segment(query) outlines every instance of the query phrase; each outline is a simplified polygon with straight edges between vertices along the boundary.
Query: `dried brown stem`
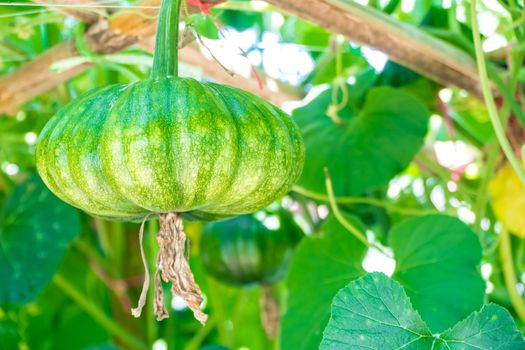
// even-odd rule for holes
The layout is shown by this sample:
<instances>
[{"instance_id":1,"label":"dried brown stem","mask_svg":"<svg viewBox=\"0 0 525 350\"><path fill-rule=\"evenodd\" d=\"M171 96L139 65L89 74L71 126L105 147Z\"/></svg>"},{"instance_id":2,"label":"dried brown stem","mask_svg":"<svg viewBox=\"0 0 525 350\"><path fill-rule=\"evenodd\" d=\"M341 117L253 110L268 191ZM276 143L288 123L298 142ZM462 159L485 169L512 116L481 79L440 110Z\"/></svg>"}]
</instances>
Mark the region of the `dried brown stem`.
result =
<instances>
[{"instance_id":1,"label":"dried brown stem","mask_svg":"<svg viewBox=\"0 0 525 350\"><path fill-rule=\"evenodd\" d=\"M481 96L479 80L474 62L470 56L458 49L423 32L415 27L399 23L384 14L348 1L334 0L269 0L267 1L290 13L311 21L331 31L345 35L349 39L376 48L388 54L391 59L439 82L444 85L454 85L464 89L476 96ZM18 70L0 79L0 112L14 114L23 103L43 93L87 69L89 64L81 65L57 74L50 72L49 67L53 61L77 55L70 42L59 44L52 52L43 54ZM154 35L158 8L145 8L147 9L122 10L111 16L109 20L104 19L95 21L87 35L86 42L90 44L93 51L104 53L114 52ZM161 0L142 0L135 5L158 6ZM83 15L78 10L75 16L82 20ZM210 66L205 60L203 66ZM269 95L279 95L270 91ZM93 20L93 12L90 17L89 21ZM223 0L213 1L209 2L222 2ZM69 0L59 0L65 2Z\"/></svg>"},{"instance_id":2,"label":"dried brown stem","mask_svg":"<svg viewBox=\"0 0 525 350\"><path fill-rule=\"evenodd\" d=\"M261 293L262 291L260 302L261 318L261 322L269 338L273 338L277 337L279 328L280 318L280 313L279 304L277 299L272 290L271 285L263 284L261 287Z\"/></svg>"},{"instance_id":3,"label":"dried brown stem","mask_svg":"<svg viewBox=\"0 0 525 350\"><path fill-rule=\"evenodd\" d=\"M157 239L160 247L159 258L159 265L162 279L166 282L171 282L171 289L173 297L180 296L186 303L193 312L196 319L204 325L207 319L207 315L202 312L200 308L203 299L201 291L199 287L195 282L194 277L191 271L188 260L185 254L187 242L187 238L184 232L182 218L176 213L160 214L160 230ZM165 313L161 313L156 316L160 318L166 317ZM156 289L163 287L157 284Z\"/></svg>"},{"instance_id":4,"label":"dried brown stem","mask_svg":"<svg viewBox=\"0 0 525 350\"><path fill-rule=\"evenodd\" d=\"M155 297L154 304L154 311L158 321L162 320L169 317L169 314L165 306L164 293L160 273L160 271L158 267L160 263L157 259L157 267L155 273L155 288L154 299Z\"/></svg>"},{"instance_id":5,"label":"dried brown stem","mask_svg":"<svg viewBox=\"0 0 525 350\"><path fill-rule=\"evenodd\" d=\"M203 300L201 291L195 281L189 265L189 242L184 232L182 219L179 214L175 213L159 214L160 222L160 228L157 238L160 249L156 265L154 280L154 311L159 321L169 317L169 313L165 307L164 294L162 280L172 283L171 289L172 297L181 297L193 312L196 319L204 325L208 317L201 311L200 306ZM150 282L150 276L143 245L143 237L144 225L148 217L143 220L139 233L141 254L145 272L145 277L143 286L137 308L131 310L133 316L139 317L145 304Z\"/></svg>"}]
</instances>

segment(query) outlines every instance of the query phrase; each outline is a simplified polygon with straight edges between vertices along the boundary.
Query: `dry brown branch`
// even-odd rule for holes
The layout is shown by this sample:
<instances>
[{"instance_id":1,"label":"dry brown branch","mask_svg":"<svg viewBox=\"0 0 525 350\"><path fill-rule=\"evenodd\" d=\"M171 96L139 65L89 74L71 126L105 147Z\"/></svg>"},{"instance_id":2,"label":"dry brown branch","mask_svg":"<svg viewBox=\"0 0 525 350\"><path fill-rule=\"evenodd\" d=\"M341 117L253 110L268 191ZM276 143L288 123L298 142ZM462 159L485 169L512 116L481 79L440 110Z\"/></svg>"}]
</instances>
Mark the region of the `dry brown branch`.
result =
<instances>
[{"instance_id":1,"label":"dry brown branch","mask_svg":"<svg viewBox=\"0 0 525 350\"><path fill-rule=\"evenodd\" d=\"M416 71L446 86L453 85L464 89L476 96L480 96L479 80L474 62L467 54L431 36L421 32L417 28L399 23L387 16L376 11L345 0L267 0L273 4L290 13L311 21L332 31L344 35L349 39L378 49L389 55L391 59ZM59 45L6 76L0 78L0 113L14 114L23 103L45 92L88 68L88 63L59 73L53 73L48 69L53 61L77 55L72 43L68 42ZM99 19L91 25L86 35L86 41L93 51L101 53L115 52L152 36L155 32L157 8L125 9L110 16L109 20ZM239 86L239 77L233 78L214 72L219 78L211 77L216 80ZM136 4L146 6L158 6L161 0L144 0ZM210 65L206 63L204 69L209 71ZM216 3L224 0L208 0ZM203 60L199 59L195 63L201 64Z\"/></svg>"},{"instance_id":2,"label":"dry brown branch","mask_svg":"<svg viewBox=\"0 0 525 350\"><path fill-rule=\"evenodd\" d=\"M303 18L327 29L332 32L344 35L348 39L377 49L387 54L390 59L440 83L445 86L453 85L464 89L478 97L482 96L475 61L468 55L462 51L436 38L421 31L416 27L401 23L378 11L347 0L266 0L270 3L293 15Z\"/></svg>"},{"instance_id":3,"label":"dry brown branch","mask_svg":"<svg viewBox=\"0 0 525 350\"><path fill-rule=\"evenodd\" d=\"M0 78L0 114L5 113L13 116L19 109L22 104L79 74L91 66L90 64L83 64L58 73L52 72L50 68L51 64L62 59L79 56L72 41L67 41L56 46L27 63L23 65L17 70L5 76ZM108 20L101 16L90 26L86 34L85 40L92 51L103 54L116 52L153 35L155 31L158 8L125 9L114 14ZM145 0L136 4L144 6L160 6L160 0ZM75 15L77 11L73 13L68 11L68 15ZM199 11L190 6L190 11ZM63 3L69 0L58 0ZM209 0L214 3L218 0Z\"/></svg>"}]
</instances>

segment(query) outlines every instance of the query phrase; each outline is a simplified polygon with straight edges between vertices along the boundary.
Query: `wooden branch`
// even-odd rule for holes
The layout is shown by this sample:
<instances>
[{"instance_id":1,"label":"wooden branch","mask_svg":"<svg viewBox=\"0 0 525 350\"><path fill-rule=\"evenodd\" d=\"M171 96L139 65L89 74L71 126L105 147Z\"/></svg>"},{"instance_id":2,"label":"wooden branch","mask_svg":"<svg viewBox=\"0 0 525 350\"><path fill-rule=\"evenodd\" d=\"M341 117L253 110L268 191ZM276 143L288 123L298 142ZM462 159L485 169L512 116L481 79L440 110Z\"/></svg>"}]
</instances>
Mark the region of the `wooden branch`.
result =
<instances>
[{"instance_id":1,"label":"wooden branch","mask_svg":"<svg viewBox=\"0 0 525 350\"><path fill-rule=\"evenodd\" d=\"M475 96L482 97L480 83L475 62L468 54L410 25L401 23L378 11L349 0L266 0L270 3L293 15L303 18L331 31L343 35L350 40L379 50L388 55L390 59L440 83L445 86L452 85L464 89Z\"/></svg>"},{"instance_id":2,"label":"wooden branch","mask_svg":"<svg viewBox=\"0 0 525 350\"><path fill-rule=\"evenodd\" d=\"M39 56L35 59L23 65L17 70L12 73L0 78L0 113L6 113L12 115L16 113L21 105L31 99L51 89L57 85L74 77L90 67L90 64L84 64L76 66L61 73L56 74L50 70L50 66L57 61L78 55L73 42L68 41L57 45Z\"/></svg>"},{"instance_id":3,"label":"wooden branch","mask_svg":"<svg viewBox=\"0 0 525 350\"><path fill-rule=\"evenodd\" d=\"M38 56L15 71L0 78L0 114L5 113L13 116L22 104L79 74L91 66L90 64L83 64L64 71L60 73L55 73L50 70L51 64L62 59L78 56L79 55L72 40L57 45L48 51ZM92 51L103 54L117 52L154 34L156 26L156 16L159 8L141 8L139 9L127 9L117 12L108 20L101 16L90 26L85 35L85 40L88 46ZM160 0L143 0L135 5L152 7L160 5ZM68 0L59 0L55 3L67 3ZM224 0L208 0L216 3ZM190 7L190 11L199 11L197 9ZM76 12L70 13L68 9L68 15L75 15Z\"/></svg>"},{"instance_id":4,"label":"wooden branch","mask_svg":"<svg viewBox=\"0 0 525 350\"><path fill-rule=\"evenodd\" d=\"M437 81L445 86L452 85L462 88L476 96L481 96L479 80L475 63L472 58L462 51L425 33L414 27L400 23L377 11L346 0L266 0L274 5L290 13L311 21L333 32L342 34L349 39L377 49L389 55L391 59ZM0 79L0 113L15 113L21 104L31 99L87 69L89 65L78 66L57 74L53 73L48 69L51 63L60 59L77 55L71 42L61 44L24 65L18 70ZM90 26L86 34L86 42L91 50L102 54L115 52L154 35L156 24L156 17L160 0L143 0L135 5L151 6L156 8L125 9L114 14L108 19L100 18ZM221 2L225 0L205 0L212 2Z\"/></svg>"}]
</instances>

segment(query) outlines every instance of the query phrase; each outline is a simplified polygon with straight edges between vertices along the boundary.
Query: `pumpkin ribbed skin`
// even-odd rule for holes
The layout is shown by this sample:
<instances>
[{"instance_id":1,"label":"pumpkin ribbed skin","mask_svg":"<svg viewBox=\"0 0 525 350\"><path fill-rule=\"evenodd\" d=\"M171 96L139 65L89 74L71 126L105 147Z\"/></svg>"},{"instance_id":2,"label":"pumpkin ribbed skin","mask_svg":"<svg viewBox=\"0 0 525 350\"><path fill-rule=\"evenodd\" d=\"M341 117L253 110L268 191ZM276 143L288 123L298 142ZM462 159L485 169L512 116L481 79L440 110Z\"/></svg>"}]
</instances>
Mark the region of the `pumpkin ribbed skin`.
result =
<instances>
[{"instance_id":1,"label":"pumpkin ribbed skin","mask_svg":"<svg viewBox=\"0 0 525 350\"><path fill-rule=\"evenodd\" d=\"M257 283L264 284L274 283L283 277L289 260L295 247L303 234L301 230L289 215L278 217L280 224L278 228L271 230L251 215L244 215L233 219L225 221L209 223L204 228L200 243L200 255L203 266L210 275L223 282L240 286L245 286Z\"/></svg>"},{"instance_id":2,"label":"pumpkin ribbed skin","mask_svg":"<svg viewBox=\"0 0 525 350\"><path fill-rule=\"evenodd\" d=\"M255 211L268 205L276 198L285 194L300 175L304 159L304 148L300 131L292 120L278 108L251 94L235 88L211 83L201 83L192 79L170 77L166 78L154 78L131 84L119 84L93 90L73 101L50 120L40 135L36 151L38 171L46 184L61 199L93 215L117 219L140 219L151 213L177 212L192 218L214 220Z\"/></svg>"}]
</instances>

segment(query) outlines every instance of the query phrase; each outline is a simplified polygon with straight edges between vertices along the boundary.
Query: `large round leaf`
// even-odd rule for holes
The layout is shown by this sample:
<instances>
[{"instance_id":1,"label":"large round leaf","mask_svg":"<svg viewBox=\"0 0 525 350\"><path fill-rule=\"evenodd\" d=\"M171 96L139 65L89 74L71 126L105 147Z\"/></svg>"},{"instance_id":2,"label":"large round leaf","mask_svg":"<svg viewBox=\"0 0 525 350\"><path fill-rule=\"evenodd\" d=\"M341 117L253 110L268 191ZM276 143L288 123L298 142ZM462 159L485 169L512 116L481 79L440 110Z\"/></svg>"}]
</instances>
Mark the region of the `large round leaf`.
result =
<instances>
[{"instance_id":1,"label":"large round leaf","mask_svg":"<svg viewBox=\"0 0 525 350\"><path fill-rule=\"evenodd\" d=\"M320 349L324 350L331 349L406 349L410 350L425 349L431 349L434 341L432 334L417 312L413 308L404 290L399 284L381 273L370 273L350 283L339 291L333 300L331 319L325 331Z\"/></svg>"},{"instance_id":2,"label":"large round leaf","mask_svg":"<svg viewBox=\"0 0 525 350\"><path fill-rule=\"evenodd\" d=\"M48 284L57 268L60 261L70 243L80 232L79 216L77 211L54 196L38 178L33 178L25 183L16 187L8 199L0 216L0 282L0 304L17 304L29 302L35 299L39 292Z\"/></svg>"},{"instance_id":3,"label":"large round leaf","mask_svg":"<svg viewBox=\"0 0 525 350\"><path fill-rule=\"evenodd\" d=\"M366 250L365 246L355 238L332 216L323 225L319 236L310 237L303 239L293 257L288 276L287 283L289 292L286 311L283 317L281 331L282 349L318 349L322 337L322 333L329 319L331 302L336 293L350 281L365 273L360 265ZM349 220L359 227L363 227L355 217L348 217Z\"/></svg>"},{"instance_id":4,"label":"large round leaf","mask_svg":"<svg viewBox=\"0 0 525 350\"><path fill-rule=\"evenodd\" d=\"M396 262L396 271L392 277L403 285L414 306L433 332L441 332L463 319L473 311L479 310L483 303L485 284L479 271L479 266L481 262L482 250L478 237L469 227L456 218L443 215L432 215L407 220L399 224L392 229L390 235L390 244L394 251Z\"/></svg>"},{"instance_id":5,"label":"large round leaf","mask_svg":"<svg viewBox=\"0 0 525 350\"><path fill-rule=\"evenodd\" d=\"M416 350L424 349L447 350L484 350L501 349L516 350L525 348L525 343L512 318L508 311L495 304L486 305L478 312L471 313L467 318L440 334L432 334L417 312L413 308L407 295L401 285L380 273L372 273L350 283L338 292L332 304L332 315L324 334L320 350L381 349L393 349Z\"/></svg>"},{"instance_id":6,"label":"large round leaf","mask_svg":"<svg viewBox=\"0 0 525 350\"><path fill-rule=\"evenodd\" d=\"M293 116L300 126L304 136L306 148L306 159L303 174L299 181L299 185L307 189L318 192L325 192L324 167L329 168L334 184L334 190L337 195L357 195L385 185L409 164L422 145L427 130L428 113L423 105L414 97L404 92L388 87L371 88L364 98L362 83L347 87L348 93L347 104L338 114L343 123L337 123L327 115L327 110L334 101L332 88L324 91L309 104L294 111ZM343 94L339 93L336 102L341 100Z\"/></svg>"}]
</instances>

